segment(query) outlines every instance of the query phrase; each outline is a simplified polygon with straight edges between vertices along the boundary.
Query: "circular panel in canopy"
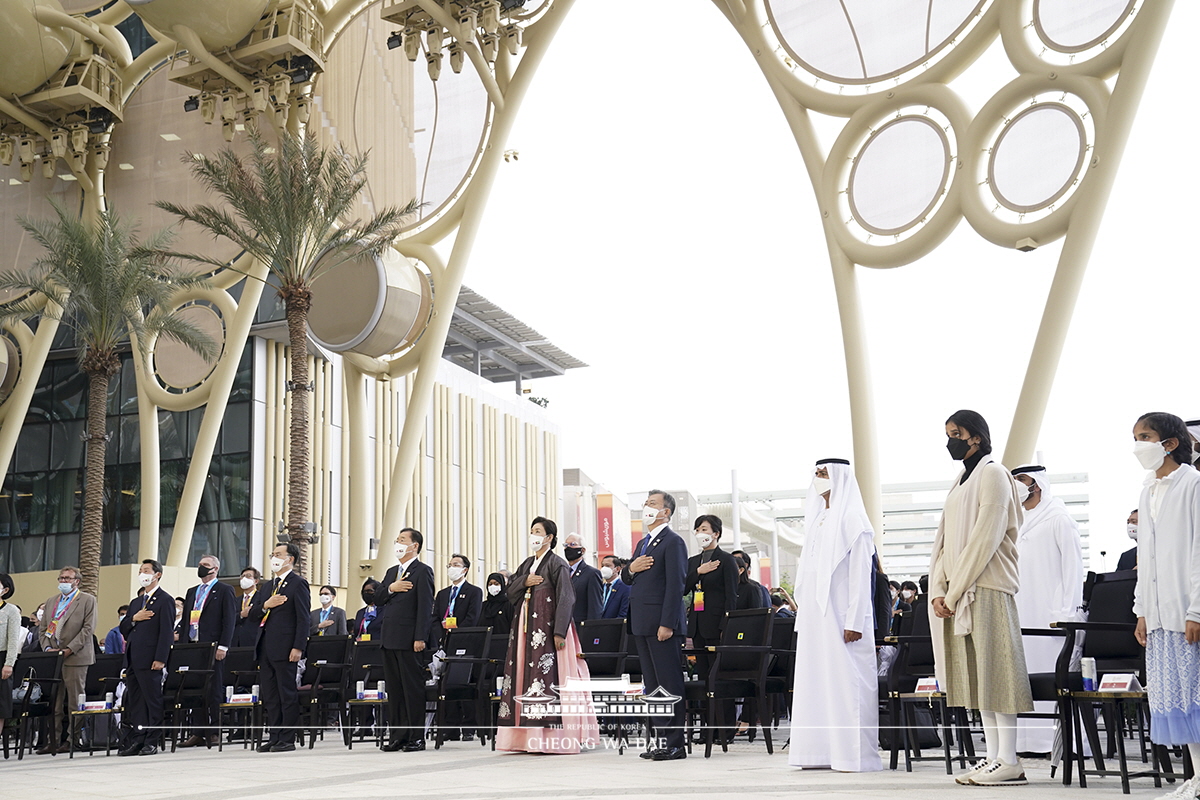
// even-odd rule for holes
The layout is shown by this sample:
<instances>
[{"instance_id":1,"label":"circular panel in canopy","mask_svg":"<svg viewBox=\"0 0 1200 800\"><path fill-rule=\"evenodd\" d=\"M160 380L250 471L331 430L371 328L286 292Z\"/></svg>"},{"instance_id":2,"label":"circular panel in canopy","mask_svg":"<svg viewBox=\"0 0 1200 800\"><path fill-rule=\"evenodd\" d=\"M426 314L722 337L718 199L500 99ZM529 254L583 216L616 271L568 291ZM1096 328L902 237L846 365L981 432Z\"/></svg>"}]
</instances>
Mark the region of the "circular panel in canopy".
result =
<instances>
[{"instance_id":1,"label":"circular panel in canopy","mask_svg":"<svg viewBox=\"0 0 1200 800\"><path fill-rule=\"evenodd\" d=\"M1063 53L1080 53L1090 49L1113 36L1122 26L1129 17L1137 0L1034 0L1034 27L1040 40L1047 46Z\"/></svg>"},{"instance_id":2,"label":"circular panel in canopy","mask_svg":"<svg viewBox=\"0 0 1200 800\"><path fill-rule=\"evenodd\" d=\"M978 18L990 0L890 0L886 4L874 0L766 0L768 16L778 38L791 57L813 76L842 85L863 85L903 76L911 70L926 66L936 56L943 54Z\"/></svg>"},{"instance_id":3,"label":"circular panel in canopy","mask_svg":"<svg viewBox=\"0 0 1200 800\"><path fill-rule=\"evenodd\" d=\"M848 198L851 212L861 228L876 235L896 235L908 230L926 218L946 190L951 159L950 146L945 131L926 116L910 115L893 119L874 132L863 145L857 156L849 177Z\"/></svg>"},{"instance_id":4,"label":"circular panel in canopy","mask_svg":"<svg viewBox=\"0 0 1200 800\"><path fill-rule=\"evenodd\" d=\"M1082 168L1087 146L1086 134L1082 120L1076 111L1062 103L1048 102L1032 106L1019 113L1004 126L992 148L988 171L989 182L996 200L1011 211L1027 213L1044 209L1058 201L1072 188Z\"/></svg>"},{"instance_id":5,"label":"circular panel in canopy","mask_svg":"<svg viewBox=\"0 0 1200 800\"><path fill-rule=\"evenodd\" d=\"M154 359L155 371L166 386L177 389L186 389L200 384L209 374L215 366L217 358L211 362L176 340L162 335L155 344ZM220 315L210 306L193 304L178 311L178 315L195 326L209 336L220 351L224 338L224 327Z\"/></svg>"}]
</instances>

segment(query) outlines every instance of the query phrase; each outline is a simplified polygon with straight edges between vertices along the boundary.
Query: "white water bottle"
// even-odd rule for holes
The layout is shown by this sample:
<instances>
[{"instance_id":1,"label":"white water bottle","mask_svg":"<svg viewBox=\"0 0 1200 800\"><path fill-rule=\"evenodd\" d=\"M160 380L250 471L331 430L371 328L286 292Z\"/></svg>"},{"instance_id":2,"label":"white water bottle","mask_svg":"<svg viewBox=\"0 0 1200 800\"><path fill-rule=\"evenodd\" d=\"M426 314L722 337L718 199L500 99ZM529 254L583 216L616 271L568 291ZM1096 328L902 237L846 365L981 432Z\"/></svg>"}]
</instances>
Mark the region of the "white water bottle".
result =
<instances>
[{"instance_id":1,"label":"white water bottle","mask_svg":"<svg viewBox=\"0 0 1200 800\"><path fill-rule=\"evenodd\" d=\"M364 700L365 685L365 681L357 681L356 684L356 699L360 700Z\"/></svg>"},{"instance_id":2,"label":"white water bottle","mask_svg":"<svg viewBox=\"0 0 1200 800\"><path fill-rule=\"evenodd\" d=\"M1095 658L1086 657L1081 659L1081 668L1084 691L1094 692L1097 688L1097 667Z\"/></svg>"},{"instance_id":3,"label":"white water bottle","mask_svg":"<svg viewBox=\"0 0 1200 800\"><path fill-rule=\"evenodd\" d=\"M379 699L386 699L386 685L384 680L379 680L377 686L379 694Z\"/></svg>"},{"instance_id":4,"label":"white water bottle","mask_svg":"<svg viewBox=\"0 0 1200 800\"><path fill-rule=\"evenodd\" d=\"M85 694L79 694L77 697L79 711L84 711L86 706L87 699Z\"/></svg>"},{"instance_id":5,"label":"white water bottle","mask_svg":"<svg viewBox=\"0 0 1200 800\"><path fill-rule=\"evenodd\" d=\"M253 703L257 703L259 698L260 685L256 684L253 685L251 690L252 700Z\"/></svg>"}]
</instances>

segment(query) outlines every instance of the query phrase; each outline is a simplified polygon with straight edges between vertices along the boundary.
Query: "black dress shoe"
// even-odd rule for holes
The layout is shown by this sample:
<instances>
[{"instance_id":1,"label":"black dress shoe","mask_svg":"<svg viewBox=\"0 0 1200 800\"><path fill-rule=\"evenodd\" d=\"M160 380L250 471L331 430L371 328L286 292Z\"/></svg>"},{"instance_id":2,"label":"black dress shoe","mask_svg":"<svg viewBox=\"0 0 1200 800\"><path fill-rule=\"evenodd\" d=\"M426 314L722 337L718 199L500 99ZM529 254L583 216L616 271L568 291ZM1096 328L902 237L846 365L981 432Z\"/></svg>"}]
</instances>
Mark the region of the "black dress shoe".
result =
<instances>
[{"instance_id":1,"label":"black dress shoe","mask_svg":"<svg viewBox=\"0 0 1200 800\"><path fill-rule=\"evenodd\" d=\"M264 742L257 747L257 752L264 753L271 752L273 747L275 743L271 742Z\"/></svg>"},{"instance_id":2,"label":"black dress shoe","mask_svg":"<svg viewBox=\"0 0 1200 800\"><path fill-rule=\"evenodd\" d=\"M181 748L187 748L194 747L206 744L206 739L198 734L193 734L178 745Z\"/></svg>"},{"instance_id":3,"label":"black dress shoe","mask_svg":"<svg viewBox=\"0 0 1200 800\"><path fill-rule=\"evenodd\" d=\"M270 747L270 752L288 752L295 751L296 747L294 743L278 743Z\"/></svg>"},{"instance_id":4,"label":"black dress shoe","mask_svg":"<svg viewBox=\"0 0 1200 800\"><path fill-rule=\"evenodd\" d=\"M461 736L461 741L466 742L471 742L475 740L474 734L465 734Z\"/></svg>"},{"instance_id":5,"label":"black dress shoe","mask_svg":"<svg viewBox=\"0 0 1200 800\"><path fill-rule=\"evenodd\" d=\"M398 740L394 740L382 745L381 749L385 752L395 752L399 751L407 744Z\"/></svg>"},{"instance_id":6,"label":"black dress shoe","mask_svg":"<svg viewBox=\"0 0 1200 800\"><path fill-rule=\"evenodd\" d=\"M424 740L421 739L404 744L402 748L403 752L414 752L423 751L426 749Z\"/></svg>"},{"instance_id":7,"label":"black dress shoe","mask_svg":"<svg viewBox=\"0 0 1200 800\"><path fill-rule=\"evenodd\" d=\"M656 751L652 757L652 761L663 761L685 759L687 756L686 748L682 747L673 747Z\"/></svg>"},{"instance_id":8,"label":"black dress shoe","mask_svg":"<svg viewBox=\"0 0 1200 800\"><path fill-rule=\"evenodd\" d=\"M118 755L123 757L136 755L143 749L143 745L139 743L135 743L118 751Z\"/></svg>"},{"instance_id":9,"label":"black dress shoe","mask_svg":"<svg viewBox=\"0 0 1200 800\"><path fill-rule=\"evenodd\" d=\"M654 748L639 754L639 758L650 760L653 760L656 754L662 750L658 748Z\"/></svg>"},{"instance_id":10,"label":"black dress shoe","mask_svg":"<svg viewBox=\"0 0 1200 800\"><path fill-rule=\"evenodd\" d=\"M47 744L36 751L36 755L54 755L59 752L59 748L53 744Z\"/></svg>"},{"instance_id":11,"label":"black dress shoe","mask_svg":"<svg viewBox=\"0 0 1200 800\"><path fill-rule=\"evenodd\" d=\"M159 751L157 745L151 744L143 745L138 753L139 756L145 756L157 754Z\"/></svg>"}]
</instances>

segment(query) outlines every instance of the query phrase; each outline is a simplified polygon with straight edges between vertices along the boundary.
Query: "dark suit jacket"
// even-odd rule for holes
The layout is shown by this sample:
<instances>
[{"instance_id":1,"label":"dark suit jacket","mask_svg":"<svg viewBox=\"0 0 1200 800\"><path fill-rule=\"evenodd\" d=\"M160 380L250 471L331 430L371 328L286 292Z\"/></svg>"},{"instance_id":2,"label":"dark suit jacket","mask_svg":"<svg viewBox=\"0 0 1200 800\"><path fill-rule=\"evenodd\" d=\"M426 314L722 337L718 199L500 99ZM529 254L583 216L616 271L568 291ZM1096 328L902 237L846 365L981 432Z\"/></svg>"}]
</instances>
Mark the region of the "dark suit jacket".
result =
<instances>
[{"instance_id":1,"label":"dark suit jacket","mask_svg":"<svg viewBox=\"0 0 1200 800\"><path fill-rule=\"evenodd\" d=\"M481 589L464 580L455 602L454 612L457 627L464 628L478 625L481 613L483 593ZM446 587L439 591L435 597L429 637L427 642L432 652L437 650L445 632L441 624L447 615L451 587Z\"/></svg>"},{"instance_id":2,"label":"dark suit jacket","mask_svg":"<svg viewBox=\"0 0 1200 800\"><path fill-rule=\"evenodd\" d=\"M622 573L623 580L631 586L629 626L630 633L635 636L655 636L660 626L671 628L678 636L686 633L686 617L684 606L685 581L687 572L687 547L683 539L668 526L664 526L647 546L648 536L641 541L634 552L634 558L644 554L652 556L655 563L648 569L634 575L626 565Z\"/></svg>"},{"instance_id":3,"label":"dark suit jacket","mask_svg":"<svg viewBox=\"0 0 1200 800\"><path fill-rule=\"evenodd\" d=\"M232 587L219 581L214 581L201 611L199 623L198 639L192 640L190 621L198 586L189 588L185 596L181 636L181 641L215 642L219 647L232 647L234 627L240 611Z\"/></svg>"},{"instance_id":4,"label":"dark suit jacket","mask_svg":"<svg viewBox=\"0 0 1200 800\"><path fill-rule=\"evenodd\" d=\"M607 604L603 604L603 586L602 589L602 619L628 619L629 607L630 587L618 576L611 584L612 589Z\"/></svg>"},{"instance_id":5,"label":"dark suit jacket","mask_svg":"<svg viewBox=\"0 0 1200 800\"><path fill-rule=\"evenodd\" d=\"M149 670L155 661L166 664L173 641L175 614L175 599L167 592L158 587L153 593L133 598L130 602L128 611L120 626L121 633L126 639L125 664L127 668L135 670ZM145 608L155 613L152 618L134 623L134 615Z\"/></svg>"},{"instance_id":6,"label":"dark suit jacket","mask_svg":"<svg viewBox=\"0 0 1200 800\"><path fill-rule=\"evenodd\" d=\"M413 589L395 594L390 591L390 585L398 579L399 564L388 570L376 595L376 603L382 618L382 630L381 639L383 648L394 650L411 650L415 640L425 641L427 646L433 610L433 574L431 569L417 558L410 562L404 577L413 584Z\"/></svg>"},{"instance_id":7,"label":"dark suit jacket","mask_svg":"<svg viewBox=\"0 0 1200 800\"><path fill-rule=\"evenodd\" d=\"M588 619L598 619L602 617L603 605L602 593L603 589L603 579L599 570L581 560L575 573L571 579L572 585L575 595L575 602L573 612L573 619L576 624Z\"/></svg>"},{"instance_id":8,"label":"dark suit jacket","mask_svg":"<svg viewBox=\"0 0 1200 800\"><path fill-rule=\"evenodd\" d=\"M736 606L737 610L744 610L769 607L769 602L764 604L763 599L763 593L761 585L756 582L747 581L738 585L738 591L736 601Z\"/></svg>"},{"instance_id":9,"label":"dark suit jacket","mask_svg":"<svg viewBox=\"0 0 1200 800\"><path fill-rule=\"evenodd\" d=\"M698 584L704 595L704 610L699 612L689 607L687 635L693 637L698 634L706 639L714 641L718 639L723 626L726 613L737 608L737 586L738 570L735 558L718 546L712 552L711 560L719 562L719 566L714 571L701 575L698 570L704 557L703 553L692 557L688 561L688 572L685 583L686 591L694 591Z\"/></svg>"},{"instance_id":10,"label":"dark suit jacket","mask_svg":"<svg viewBox=\"0 0 1200 800\"><path fill-rule=\"evenodd\" d=\"M1116 567L1116 571L1134 570L1137 566L1137 545L1121 554Z\"/></svg>"},{"instance_id":11,"label":"dark suit jacket","mask_svg":"<svg viewBox=\"0 0 1200 800\"><path fill-rule=\"evenodd\" d=\"M328 619L334 624L323 629L318 627L321 620L322 609L318 607L311 610L310 618L309 636L321 635L328 636L343 636L348 634L348 627L344 609L332 605Z\"/></svg>"},{"instance_id":12,"label":"dark suit jacket","mask_svg":"<svg viewBox=\"0 0 1200 800\"><path fill-rule=\"evenodd\" d=\"M261 627L257 650L259 658L277 662L289 660L291 649L306 650L310 617L311 594L308 582L294 570L287 573L277 591L275 587L276 578L266 586L262 601L253 606L247 619L255 625L260 625L265 620ZM264 608L264 603L273 594L281 594L288 600L281 605L271 609Z\"/></svg>"},{"instance_id":13,"label":"dark suit jacket","mask_svg":"<svg viewBox=\"0 0 1200 800\"><path fill-rule=\"evenodd\" d=\"M270 593L270 582L258 584L252 595L250 603L251 611L246 618L242 618L240 613L242 608L243 596L241 592L235 593L235 615L233 641L232 647L253 647L257 645L260 630L257 622L252 619L253 607L262 603Z\"/></svg>"}]
</instances>

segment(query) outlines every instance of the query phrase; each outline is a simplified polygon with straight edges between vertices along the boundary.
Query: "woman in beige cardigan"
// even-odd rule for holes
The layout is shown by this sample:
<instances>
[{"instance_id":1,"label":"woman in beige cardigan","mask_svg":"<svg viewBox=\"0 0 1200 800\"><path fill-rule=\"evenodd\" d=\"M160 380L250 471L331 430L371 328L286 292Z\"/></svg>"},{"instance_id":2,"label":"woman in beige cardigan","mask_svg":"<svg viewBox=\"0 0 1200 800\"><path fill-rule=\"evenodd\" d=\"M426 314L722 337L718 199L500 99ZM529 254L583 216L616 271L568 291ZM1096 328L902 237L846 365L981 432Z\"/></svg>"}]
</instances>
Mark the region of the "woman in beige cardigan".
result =
<instances>
[{"instance_id":1,"label":"woman in beige cardigan","mask_svg":"<svg viewBox=\"0 0 1200 800\"><path fill-rule=\"evenodd\" d=\"M1015 597L1019 587L1016 540L1023 515L1011 473L992 457L990 435L986 421L975 411L961 410L946 420L947 447L953 459L963 461L963 469L948 495L934 544L930 580L933 612L943 623L943 669L948 706L981 710L987 747L987 759L955 780L962 785L1021 785L1027 782L1016 752L1016 714L1033 710Z\"/></svg>"}]
</instances>

